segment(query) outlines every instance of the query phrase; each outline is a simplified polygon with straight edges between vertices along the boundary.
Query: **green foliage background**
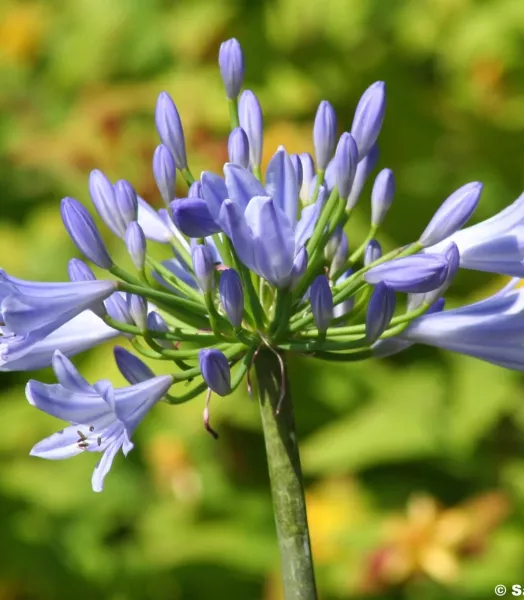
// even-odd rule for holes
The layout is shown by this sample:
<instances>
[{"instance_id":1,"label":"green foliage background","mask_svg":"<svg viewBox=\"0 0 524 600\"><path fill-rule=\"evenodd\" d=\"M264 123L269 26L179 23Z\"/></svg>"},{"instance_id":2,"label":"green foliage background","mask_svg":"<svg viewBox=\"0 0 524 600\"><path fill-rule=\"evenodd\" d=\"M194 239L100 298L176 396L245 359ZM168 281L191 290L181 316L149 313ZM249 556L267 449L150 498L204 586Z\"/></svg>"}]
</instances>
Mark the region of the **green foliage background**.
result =
<instances>
[{"instance_id":1,"label":"green foliage background","mask_svg":"<svg viewBox=\"0 0 524 600\"><path fill-rule=\"evenodd\" d=\"M111 178L128 178L147 199L158 204L149 164L156 141L152 110L159 90L171 92L184 120L193 173L224 163L228 118L216 61L220 41L235 35L246 49L247 85L259 94L265 110L267 156L282 142L292 152L310 149L312 117L320 99L329 98L337 109L341 130L349 128L359 94L377 78L387 81L389 106L381 140L381 165L394 169L399 193L383 230L386 247L413 241L441 201L458 186L475 179L487 184L475 219L484 219L512 201L524 187L524 4L519 0L0 0L0 254L2 267L24 278L65 279L67 261L74 250L59 220L58 203L65 194L87 202L88 171L101 167ZM345 367L294 359L291 376L308 491L311 524L321 598L491 599L495 584L524 583L524 416L522 376L467 358L417 347L394 359ZM127 459L117 458L102 495L91 492L90 476L96 457L87 455L63 462L48 462L27 456L32 444L57 428L55 421L31 408L24 398L25 373L0 375L0 600L105 598L115 600L228 598L277 600L280 596L276 545L257 406L243 392L212 402L212 417L222 436L217 443L202 430L200 399L179 407L158 406L136 433L136 448ZM430 568L414 566L408 580L369 586L374 556L389 543L384 527L393 515L405 513L413 493L422 492L451 508L489 491L509 508L506 518L496 522L475 552L456 552L458 568L450 577L427 576L440 561L431 554ZM464 272L453 290L452 302L473 300L493 292L505 280ZM111 357L111 347L103 347L75 360L89 381L105 377L122 384ZM369 188L350 229L350 242L357 245L367 230ZM496 511L489 502L475 519L488 521ZM112 254L125 261L123 249L107 235Z\"/></svg>"}]
</instances>

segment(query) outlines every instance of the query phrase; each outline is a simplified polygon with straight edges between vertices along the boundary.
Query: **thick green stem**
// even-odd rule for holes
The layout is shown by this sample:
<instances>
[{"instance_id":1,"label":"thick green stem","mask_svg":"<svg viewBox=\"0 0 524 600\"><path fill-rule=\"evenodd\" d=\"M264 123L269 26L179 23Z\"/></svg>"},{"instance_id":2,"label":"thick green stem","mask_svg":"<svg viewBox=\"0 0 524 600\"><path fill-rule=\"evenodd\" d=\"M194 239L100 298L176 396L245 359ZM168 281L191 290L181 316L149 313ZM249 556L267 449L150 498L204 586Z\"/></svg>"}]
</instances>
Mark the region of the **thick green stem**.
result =
<instances>
[{"instance_id":1,"label":"thick green stem","mask_svg":"<svg viewBox=\"0 0 524 600\"><path fill-rule=\"evenodd\" d=\"M272 494L275 519L281 559L285 600L316 600L317 596L307 518L303 483L291 397L285 372L281 372L281 366L275 354L267 350L262 350L255 361L255 367Z\"/></svg>"}]
</instances>

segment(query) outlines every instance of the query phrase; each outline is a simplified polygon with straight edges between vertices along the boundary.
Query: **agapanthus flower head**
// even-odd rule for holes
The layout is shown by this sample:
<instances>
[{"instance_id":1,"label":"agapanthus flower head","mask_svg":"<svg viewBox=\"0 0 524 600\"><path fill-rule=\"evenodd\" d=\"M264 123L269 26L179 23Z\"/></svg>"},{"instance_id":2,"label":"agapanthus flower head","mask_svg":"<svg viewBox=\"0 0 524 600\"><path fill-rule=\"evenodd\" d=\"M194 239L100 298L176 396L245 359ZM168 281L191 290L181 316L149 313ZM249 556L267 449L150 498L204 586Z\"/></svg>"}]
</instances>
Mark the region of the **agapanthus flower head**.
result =
<instances>
[{"instance_id":1,"label":"agapanthus flower head","mask_svg":"<svg viewBox=\"0 0 524 600\"><path fill-rule=\"evenodd\" d=\"M172 99L165 91L159 94L154 118L161 142L154 154L152 170L164 208L158 210L137 195L131 183L120 179L114 186L99 169L91 173L88 190L101 220L116 237L111 242L130 255L133 273L126 270L111 257L88 209L72 198L61 200L61 216L70 237L86 258L102 270L94 274L89 265L74 257L67 268L70 281L47 283L22 280L0 270L0 371L27 370L53 365L59 384L49 385L31 381L26 391L31 404L72 424L35 446L32 453L47 458L65 458L87 450L104 453L92 485L98 491L117 451L131 449L130 437L141 419L163 397L174 406L208 391L203 420L209 432L209 403L212 391L223 397L247 382L253 364L258 369L261 354L277 356L282 373L282 399L285 395L285 351L336 362L388 356L417 343L429 344L515 369L524 370L524 295L514 281L488 300L445 311L444 295L463 267L524 278L524 194L498 215L461 230L479 202L482 185L475 182L461 187L441 205L419 239L384 254L377 238L394 196L394 176L389 169L381 169L371 189L371 217L368 233L352 232L351 210L367 197L362 193L378 161L377 140L385 112L385 86L381 81L370 86L359 101L350 130L337 139L337 118L330 102L321 101L312 126L316 162L307 152L289 155L283 145L278 145L263 174L261 167L264 135L262 108L253 91L245 90L236 102L244 77L243 53L236 39L221 46L219 62L227 93L231 127L227 148L229 160L219 172L191 173L180 116ZM126 338L134 353L117 346L114 353L117 366L130 385L116 390L104 379L90 386L66 358L115 338ZM168 364L173 375L156 377L139 355ZM163 258L159 261L149 242L163 244ZM187 190L175 199L176 169L182 176L177 188Z\"/></svg>"}]
</instances>

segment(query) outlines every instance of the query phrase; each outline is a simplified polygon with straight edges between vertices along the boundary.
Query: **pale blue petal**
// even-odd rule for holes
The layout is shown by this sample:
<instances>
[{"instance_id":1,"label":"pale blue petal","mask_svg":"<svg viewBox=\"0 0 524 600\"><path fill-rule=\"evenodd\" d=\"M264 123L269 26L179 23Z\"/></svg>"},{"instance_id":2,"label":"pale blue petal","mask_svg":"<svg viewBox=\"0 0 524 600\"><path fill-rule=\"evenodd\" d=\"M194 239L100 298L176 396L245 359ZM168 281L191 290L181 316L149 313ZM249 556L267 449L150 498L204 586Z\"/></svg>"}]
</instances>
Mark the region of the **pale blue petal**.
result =
<instances>
[{"instance_id":1,"label":"pale blue petal","mask_svg":"<svg viewBox=\"0 0 524 600\"><path fill-rule=\"evenodd\" d=\"M262 196L267 195L260 181L248 170L235 164L227 163L224 167L225 180L228 192L228 197L240 207L245 210L251 198L258 196Z\"/></svg>"},{"instance_id":2,"label":"pale blue petal","mask_svg":"<svg viewBox=\"0 0 524 600\"><path fill-rule=\"evenodd\" d=\"M227 199L223 203L220 214L219 222L222 228L231 240L236 252L240 259L246 266L252 270L256 270L255 264L253 240L252 233L246 222L244 214L241 208L231 200Z\"/></svg>"},{"instance_id":3,"label":"pale blue petal","mask_svg":"<svg viewBox=\"0 0 524 600\"><path fill-rule=\"evenodd\" d=\"M27 384L25 392L29 403L50 415L69 422L79 424L91 424L98 419L106 417L111 412L104 400L98 393L84 394L74 393L57 384L44 384L31 379Z\"/></svg>"},{"instance_id":4,"label":"pale blue petal","mask_svg":"<svg viewBox=\"0 0 524 600\"><path fill-rule=\"evenodd\" d=\"M79 437L78 428L75 424L74 426L69 426L59 432L55 433L39 442L30 450L30 455L51 460L59 460L69 458L80 454L84 449L78 446Z\"/></svg>"},{"instance_id":5,"label":"pale blue petal","mask_svg":"<svg viewBox=\"0 0 524 600\"><path fill-rule=\"evenodd\" d=\"M13 359L9 349L9 338L0 338L0 371L26 371L39 369L50 366L55 349L67 356L73 356L103 343L111 339L121 336L122 334L106 325L100 318L90 311L84 311L42 339L26 346L25 352Z\"/></svg>"},{"instance_id":6,"label":"pale blue petal","mask_svg":"<svg viewBox=\"0 0 524 600\"><path fill-rule=\"evenodd\" d=\"M96 492L101 492L103 489L104 480L112 465L114 458L121 447L124 439L116 439L105 451L101 459L95 468L92 478L92 489Z\"/></svg>"},{"instance_id":7,"label":"pale blue petal","mask_svg":"<svg viewBox=\"0 0 524 600\"><path fill-rule=\"evenodd\" d=\"M52 366L58 381L65 389L73 393L80 394L86 394L90 395L96 393L94 389L80 374L71 361L58 350L54 354L52 360Z\"/></svg>"},{"instance_id":8,"label":"pale blue petal","mask_svg":"<svg viewBox=\"0 0 524 600\"><path fill-rule=\"evenodd\" d=\"M173 233L170 229L164 222L155 209L148 204L144 199L138 197L138 213L137 220L143 231L146 238L159 243L170 243L173 237Z\"/></svg>"},{"instance_id":9,"label":"pale blue petal","mask_svg":"<svg viewBox=\"0 0 524 600\"><path fill-rule=\"evenodd\" d=\"M245 213L246 220L252 232L256 270L263 277L278 287L286 285L293 266L293 262L295 254L295 242L293 228L287 217L281 209L275 206L271 198L259 196L252 199Z\"/></svg>"},{"instance_id":10,"label":"pale blue petal","mask_svg":"<svg viewBox=\"0 0 524 600\"><path fill-rule=\"evenodd\" d=\"M127 387L114 390L114 410L119 420L123 422L130 438L133 432L150 409L160 400L164 397L173 383L173 377L168 375L162 375Z\"/></svg>"},{"instance_id":11,"label":"pale blue petal","mask_svg":"<svg viewBox=\"0 0 524 600\"><path fill-rule=\"evenodd\" d=\"M296 228L295 235L295 244L297 252L303 247L311 236L313 232L325 202L326 196L326 189L322 186L320 186L316 202L302 209L301 216Z\"/></svg>"},{"instance_id":12,"label":"pale blue petal","mask_svg":"<svg viewBox=\"0 0 524 600\"><path fill-rule=\"evenodd\" d=\"M210 213L214 220L218 222L221 206L225 199L228 198L228 191L225 182L223 178L211 172L206 171L202 173L201 177L202 195L207 204Z\"/></svg>"},{"instance_id":13,"label":"pale blue petal","mask_svg":"<svg viewBox=\"0 0 524 600\"><path fill-rule=\"evenodd\" d=\"M298 195L299 191L296 173L291 160L285 149L279 149L272 158L268 166L266 173L266 189L268 194L273 200L275 206L279 208L286 214L291 225L294 229L296 224L298 207Z\"/></svg>"}]
</instances>

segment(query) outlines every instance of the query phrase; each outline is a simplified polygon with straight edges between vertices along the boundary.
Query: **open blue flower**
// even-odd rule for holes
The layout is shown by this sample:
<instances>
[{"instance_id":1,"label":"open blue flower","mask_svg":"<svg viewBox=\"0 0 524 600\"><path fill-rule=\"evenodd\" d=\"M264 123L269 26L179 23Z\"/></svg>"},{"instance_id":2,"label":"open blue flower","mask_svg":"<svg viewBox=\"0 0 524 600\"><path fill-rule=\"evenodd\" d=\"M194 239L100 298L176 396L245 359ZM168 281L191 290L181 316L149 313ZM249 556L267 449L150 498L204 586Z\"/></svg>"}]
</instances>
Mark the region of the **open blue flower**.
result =
<instances>
[{"instance_id":1,"label":"open blue flower","mask_svg":"<svg viewBox=\"0 0 524 600\"><path fill-rule=\"evenodd\" d=\"M57 351L53 358L52 364L59 383L50 385L33 380L29 381L26 387L26 395L30 404L51 415L69 422L69 426L36 444L31 451L31 455L54 460L69 458L84 451L104 453L95 469L92 479L93 491L102 491L104 478L110 469L114 458L121 447L125 456L133 447L131 436L148 411L165 395L173 382L173 378L167 375L155 377L123 388L114 389L110 382L102 380L91 386L78 372L72 363L61 353Z\"/></svg>"}]
</instances>

